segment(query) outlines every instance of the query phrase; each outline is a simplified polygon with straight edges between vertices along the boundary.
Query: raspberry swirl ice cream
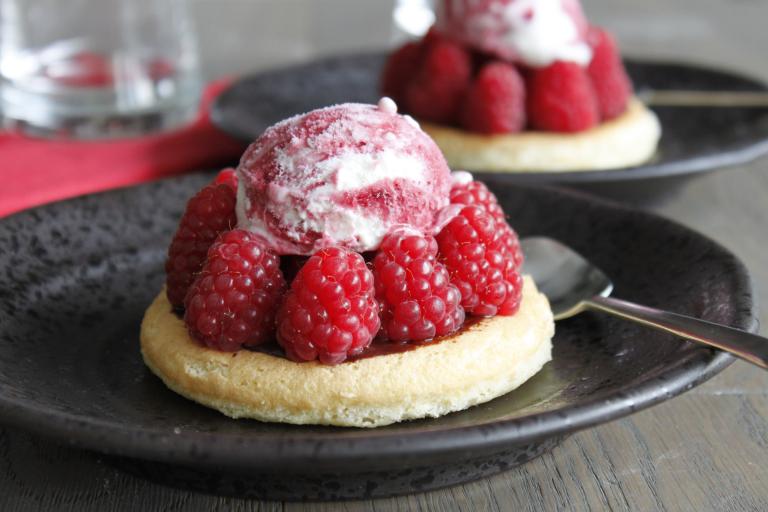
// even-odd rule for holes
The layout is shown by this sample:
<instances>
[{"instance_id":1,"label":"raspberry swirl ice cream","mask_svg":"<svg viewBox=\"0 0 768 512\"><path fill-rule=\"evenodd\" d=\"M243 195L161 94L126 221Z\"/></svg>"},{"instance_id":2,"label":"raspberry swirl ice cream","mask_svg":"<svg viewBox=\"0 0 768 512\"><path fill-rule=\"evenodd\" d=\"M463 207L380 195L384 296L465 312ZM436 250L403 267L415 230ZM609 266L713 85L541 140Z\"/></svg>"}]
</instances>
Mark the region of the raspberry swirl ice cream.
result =
<instances>
[{"instance_id":1,"label":"raspberry swirl ice cream","mask_svg":"<svg viewBox=\"0 0 768 512\"><path fill-rule=\"evenodd\" d=\"M322 248L339 245L360 252L376 249L385 235L396 226L408 226L430 235L441 226L442 213L449 204L450 171L440 150L411 117L399 115L393 101L385 98L378 105L346 104L324 108L291 118L269 128L245 152L237 170L239 181L237 204L238 226L261 236L279 254L311 254Z\"/></svg>"},{"instance_id":2,"label":"raspberry swirl ice cream","mask_svg":"<svg viewBox=\"0 0 768 512\"><path fill-rule=\"evenodd\" d=\"M443 0L439 5L436 27L442 32L468 45L501 58L534 67L544 67L556 61L569 61L584 65L589 63L592 53L586 40L587 22L578 0Z\"/></svg>"}]
</instances>

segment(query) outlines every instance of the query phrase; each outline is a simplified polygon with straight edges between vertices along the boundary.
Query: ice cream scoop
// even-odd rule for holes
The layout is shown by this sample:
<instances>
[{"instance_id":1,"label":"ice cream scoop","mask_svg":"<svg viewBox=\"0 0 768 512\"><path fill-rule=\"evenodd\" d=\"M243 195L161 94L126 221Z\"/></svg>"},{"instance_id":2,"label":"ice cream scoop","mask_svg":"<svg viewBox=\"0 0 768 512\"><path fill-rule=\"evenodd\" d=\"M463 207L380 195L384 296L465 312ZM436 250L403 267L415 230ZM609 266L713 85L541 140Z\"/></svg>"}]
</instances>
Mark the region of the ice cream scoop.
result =
<instances>
[{"instance_id":1,"label":"ice cream scoop","mask_svg":"<svg viewBox=\"0 0 768 512\"><path fill-rule=\"evenodd\" d=\"M546 66L557 60L576 62L583 65L588 64L591 58L591 50L586 41L587 22L578 0L441 0L438 7L436 29L465 44L503 59L535 67Z\"/></svg>"},{"instance_id":2,"label":"ice cream scoop","mask_svg":"<svg viewBox=\"0 0 768 512\"><path fill-rule=\"evenodd\" d=\"M359 252L376 249L385 235L396 227L405 226L432 234L445 219L441 214L449 204L450 171L440 150L411 117L399 115L395 103L385 97L378 105L344 104L316 110L288 119L269 128L246 150L237 169L239 184L237 203L238 226L261 235L277 253L307 255L325 247L340 245Z\"/></svg>"}]
</instances>

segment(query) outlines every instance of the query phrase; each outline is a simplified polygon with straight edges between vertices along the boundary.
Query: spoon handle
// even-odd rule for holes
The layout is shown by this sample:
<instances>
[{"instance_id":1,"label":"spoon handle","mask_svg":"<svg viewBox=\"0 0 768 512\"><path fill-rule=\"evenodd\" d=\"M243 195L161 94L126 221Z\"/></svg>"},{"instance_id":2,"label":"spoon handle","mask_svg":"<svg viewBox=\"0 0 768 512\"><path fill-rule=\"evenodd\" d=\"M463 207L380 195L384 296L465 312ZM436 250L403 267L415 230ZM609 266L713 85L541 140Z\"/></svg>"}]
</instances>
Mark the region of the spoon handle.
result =
<instances>
[{"instance_id":1,"label":"spoon handle","mask_svg":"<svg viewBox=\"0 0 768 512\"><path fill-rule=\"evenodd\" d=\"M674 334L686 339L697 342L728 352L733 355L768 370L768 339L748 332L690 317L644 306L609 297L594 297L583 302L585 307L607 313L651 327Z\"/></svg>"},{"instance_id":2,"label":"spoon handle","mask_svg":"<svg viewBox=\"0 0 768 512\"><path fill-rule=\"evenodd\" d=\"M723 107L764 108L768 107L768 92L764 91L706 91L684 90L645 90L638 93L643 102L652 106L695 107Z\"/></svg>"}]
</instances>

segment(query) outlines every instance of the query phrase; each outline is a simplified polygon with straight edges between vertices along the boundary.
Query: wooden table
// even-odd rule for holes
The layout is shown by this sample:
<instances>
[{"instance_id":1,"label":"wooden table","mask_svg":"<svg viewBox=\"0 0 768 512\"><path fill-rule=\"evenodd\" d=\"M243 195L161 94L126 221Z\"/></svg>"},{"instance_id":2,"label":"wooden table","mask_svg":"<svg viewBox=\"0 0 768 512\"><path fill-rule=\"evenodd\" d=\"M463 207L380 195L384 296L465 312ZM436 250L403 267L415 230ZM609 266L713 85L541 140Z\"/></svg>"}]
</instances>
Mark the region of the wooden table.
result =
<instances>
[{"instance_id":1,"label":"wooden table","mask_svg":"<svg viewBox=\"0 0 768 512\"><path fill-rule=\"evenodd\" d=\"M14 429L0 429L0 510L98 511L127 509L142 510L361 510L604 510L768 510L768 375L740 361L709 382L677 398L640 413L572 436L556 449L527 464L494 477L439 491L382 500L331 504L271 503L203 495L159 486L115 470L96 455L49 442ZM768 10L759 0L735 2L720 0L685 0L671 5L661 0L647 2L585 1L586 7L600 22L615 27L625 45L633 54L686 58L717 63L768 79L768 34L765 29ZM759 295L768 297L768 267L766 261L768 226L768 160L712 174L695 181L675 199L654 209L718 240L741 257L752 272ZM241 0L227 0L224 10L219 2L198 0L194 5L200 14L212 9L228 13L224 18L241 19L258 7ZM217 59L211 74L235 71L258 65L231 58L225 66ZM232 37L219 40L219 55L225 54ZM760 308L761 324L768 323L768 308ZM216 27L202 31L214 42ZM710 33L717 26L721 35Z\"/></svg>"}]
</instances>

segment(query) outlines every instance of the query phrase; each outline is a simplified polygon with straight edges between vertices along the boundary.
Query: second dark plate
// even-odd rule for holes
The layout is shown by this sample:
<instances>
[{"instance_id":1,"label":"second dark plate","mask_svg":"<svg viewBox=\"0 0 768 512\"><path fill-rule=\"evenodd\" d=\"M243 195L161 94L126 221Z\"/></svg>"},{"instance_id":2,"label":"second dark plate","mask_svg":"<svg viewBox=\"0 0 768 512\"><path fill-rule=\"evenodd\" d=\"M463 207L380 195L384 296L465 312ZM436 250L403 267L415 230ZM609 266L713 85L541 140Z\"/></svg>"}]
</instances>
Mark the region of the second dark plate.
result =
<instances>
[{"instance_id":1,"label":"second dark plate","mask_svg":"<svg viewBox=\"0 0 768 512\"><path fill-rule=\"evenodd\" d=\"M481 169L469 169L486 181L522 183L554 183L567 185L628 202L647 203L668 193L685 180L706 171L746 163L768 152L768 108L720 108L660 107L654 109L661 121L663 132L658 151L653 160L643 166L602 171L534 173L483 173ZM247 141L255 139L266 127L287 117L319 107L351 101L373 103L379 99L378 79L385 56L381 53L327 58L309 63L247 76L237 81L215 100L211 115L216 125L230 134ZM727 72L703 68L693 65L630 60L626 64L637 91L674 89L716 91L767 91L768 87L758 81Z\"/></svg>"}]
</instances>

